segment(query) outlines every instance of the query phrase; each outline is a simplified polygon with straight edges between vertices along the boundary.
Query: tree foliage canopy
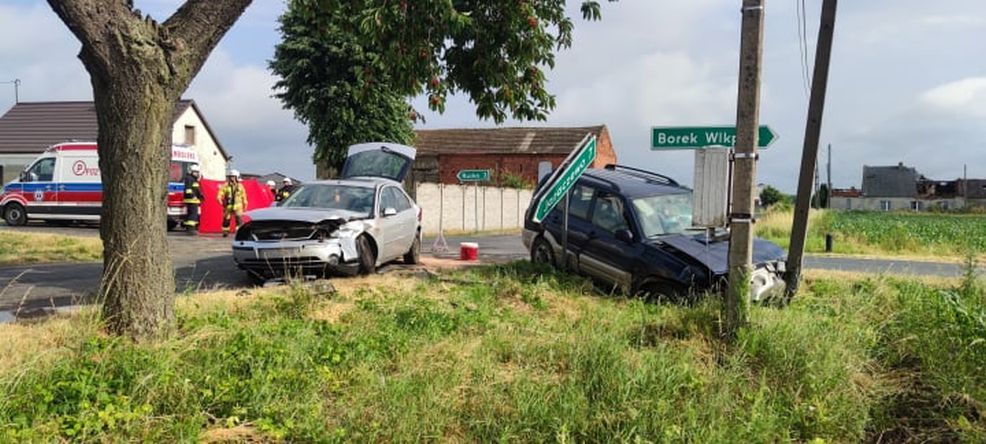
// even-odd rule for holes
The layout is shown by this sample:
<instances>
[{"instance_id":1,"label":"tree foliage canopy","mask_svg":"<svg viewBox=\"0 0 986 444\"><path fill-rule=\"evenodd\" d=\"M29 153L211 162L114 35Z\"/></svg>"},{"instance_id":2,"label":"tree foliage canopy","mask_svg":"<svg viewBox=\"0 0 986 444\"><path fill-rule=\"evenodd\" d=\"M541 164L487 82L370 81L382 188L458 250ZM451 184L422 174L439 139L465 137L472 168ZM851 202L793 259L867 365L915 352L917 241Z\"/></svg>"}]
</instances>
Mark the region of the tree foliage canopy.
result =
<instances>
[{"instance_id":1,"label":"tree foliage canopy","mask_svg":"<svg viewBox=\"0 0 986 444\"><path fill-rule=\"evenodd\" d=\"M297 118L309 127L308 143L315 147L314 161L330 167L340 168L345 158L345 148L352 144L370 141L384 141L408 144L413 141L412 112L403 94L389 85L390 78L384 72L374 76L365 76L365 71L379 56L379 50L360 39L355 11L351 2L339 2L338 8L325 15L330 19L316 19L315 15L305 14L298 1L289 2L286 12L280 18L280 29L283 39L276 47L270 68L280 79L275 85L275 96L283 102L285 107L293 110Z\"/></svg>"},{"instance_id":2,"label":"tree foliage canopy","mask_svg":"<svg viewBox=\"0 0 986 444\"><path fill-rule=\"evenodd\" d=\"M567 0L298 0L295 5L300 16L314 22L323 35L331 33L340 13L351 11L358 24L360 39L365 47L375 48L379 53L367 53L366 66L359 73L368 83L386 82L397 92L406 96L427 95L430 109L440 112L444 111L448 93L463 92L476 104L478 117L492 119L498 123L510 117L525 120L544 120L555 105L555 97L545 89L545 70L555 66L555 51L571 46L574 27L572 18L566 14ZM601 17L599 1L579 0L583 18L596 21Z\"/></svg>"}]
</instances>

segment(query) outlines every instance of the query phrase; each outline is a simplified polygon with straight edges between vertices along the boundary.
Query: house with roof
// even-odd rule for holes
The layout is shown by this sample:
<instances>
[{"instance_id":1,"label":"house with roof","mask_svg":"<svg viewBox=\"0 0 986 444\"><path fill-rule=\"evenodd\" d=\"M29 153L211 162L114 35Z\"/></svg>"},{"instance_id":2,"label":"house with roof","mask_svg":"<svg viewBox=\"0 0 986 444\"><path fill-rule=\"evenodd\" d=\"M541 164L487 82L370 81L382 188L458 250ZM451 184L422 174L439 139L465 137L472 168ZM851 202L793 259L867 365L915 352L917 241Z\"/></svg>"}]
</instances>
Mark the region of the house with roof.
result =
<instances>
[{"instance_id":1,"label":"house with roof","mask_svg":"<svg viewBox=\"0 0 986 444\"><path fill-rule=\"evenodd\" d=\"M90 101L60 101L56 102L18 102L0 118L0 175L5 183L16 178L37 157L49 147L62 142L77 141L93 142L97 140L98 127L94 103ZM191 147L198 155L203 177L220 180L224 178L228 162L231 158L193 100L181 100L177 105L173 115L172 143Z\"/></svg>"},{"instance_id":2,"label":"house with roof","mask_svg":"<svg viewBox=\"0 0 986 444\"><path fill-rule=\"evenodd\" d=\"M863 166L862 188L858 190L854 188L833 191L829 206L834 209L845 210L890 211L923 211L933 209L941 209L945 210L961 208L972 202L974 190L970 193L969 183L977 179L938 180L930 179L921 174L913 167L906 166L902 163L889 166Z\"/></svg>"},{"instance_id":3,"label":"house with roof","mask_svg":"<svg viewBox=\"0 0 986 444\"><path fill-rule=\"evenodd\" d=\"M591 167L596 168L615 163L617 159L608 129L605 125L584 127L513 127L478 129L451 129L417 130L415 145L417 156L412 173L414 181L453 184L458 183L457 174L461 169L489 169L494 184L502 184L510 175L532 186L538 179L539 164L544 163L556 169L571 152L577 148L588 133L597 137L597 158Z\"/></svg>"}]
</instances>

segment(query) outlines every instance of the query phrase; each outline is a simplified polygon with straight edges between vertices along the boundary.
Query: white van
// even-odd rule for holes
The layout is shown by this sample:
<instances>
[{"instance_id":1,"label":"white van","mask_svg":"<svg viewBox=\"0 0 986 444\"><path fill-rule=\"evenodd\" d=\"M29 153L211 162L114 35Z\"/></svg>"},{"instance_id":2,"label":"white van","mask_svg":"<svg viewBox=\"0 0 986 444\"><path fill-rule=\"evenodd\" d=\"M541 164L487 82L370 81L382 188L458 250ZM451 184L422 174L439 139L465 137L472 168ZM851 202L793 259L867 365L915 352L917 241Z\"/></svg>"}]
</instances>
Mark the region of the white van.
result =
<instances>
[{"instance_id":1,"label":"white van","mask_svg":"<svg viewBox=\"0 0 986 444\"><path fill-rule=\"evenodd\" d=\"M52 146L41 155L20 175L20 179L6 184L0 197L0 214L8 225L16 226L25 224L30 220L98 221L101 213L102 187L96 142L71 142ZM198 163L197 153L188 147L175 145L172 149L168 189L168 228L173 229L187 212L182 201L184 188L183 180L191 165Z\"/></svg>"}]
</instances>

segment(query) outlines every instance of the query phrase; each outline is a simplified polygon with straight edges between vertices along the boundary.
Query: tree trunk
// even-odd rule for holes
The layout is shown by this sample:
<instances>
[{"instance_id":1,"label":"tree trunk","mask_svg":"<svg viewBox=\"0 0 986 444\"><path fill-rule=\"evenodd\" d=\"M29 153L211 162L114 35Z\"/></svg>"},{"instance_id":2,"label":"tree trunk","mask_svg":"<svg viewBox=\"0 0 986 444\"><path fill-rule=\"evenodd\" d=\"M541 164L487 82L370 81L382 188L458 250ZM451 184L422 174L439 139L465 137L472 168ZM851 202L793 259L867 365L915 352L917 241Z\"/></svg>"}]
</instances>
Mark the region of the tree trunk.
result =
<instances>
[{"instance_id":1,"label":"tree trunk","mask_svg":"<svg viewBox=\"0 0 986 444\"><path fill-rule=\"evenodd\" d=\"M174 282L166 231L166 202L172 126L176 103L217 43L253 0L186 0L163 25L140 14L129 0L48 0L50 6L82 43L80 58L91 76L99 130L97 138L103 189L103 206L100 232L104 247L104 266L100 292L104 300L103 317L111 333L139 338L165 333L174 319Z\"/></svg>"},{"instance_id":2,"label":"tree trunk","mask_svg":"<svg viewBox=\"0 0 986 444\"><path fill-rule=\"evenodd\" d=\"M174 95L155 85L127 85L121 82L99 82L94 75L93 82L95 103L99 119L98 146L104 194L100 232L104 247L104 268L101 285L101 295L104 299L103 316L110 332L138 337L162 333L173 320L174 285L173 272L167 241L166 208L172 120L176 100Z\"/></svg>"}]
</instances>

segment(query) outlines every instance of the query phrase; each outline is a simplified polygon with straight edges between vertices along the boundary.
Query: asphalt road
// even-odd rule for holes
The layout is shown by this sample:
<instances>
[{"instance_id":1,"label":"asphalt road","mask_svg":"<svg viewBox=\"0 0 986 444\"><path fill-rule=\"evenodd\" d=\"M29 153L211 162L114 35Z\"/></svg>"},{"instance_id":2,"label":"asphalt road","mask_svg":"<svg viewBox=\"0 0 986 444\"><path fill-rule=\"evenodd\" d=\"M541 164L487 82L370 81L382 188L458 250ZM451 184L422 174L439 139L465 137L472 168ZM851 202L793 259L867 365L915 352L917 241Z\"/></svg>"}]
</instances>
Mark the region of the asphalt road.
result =
<instances>
[{"instance_id":1,"label":"asphalt road","mask_svg":"<svg viewBox=\"0 0 986 444\"><path fill-rule=\"evenodd\" d=\"M47 308L84 304L92 302L98 288L102 263L66 263L0 267L0 312L20 309L22 314ZM246 287L250 284L244 273L236 268L230 256L230 240L215 236L191 237L179 232L169 234L169 244L175 269L177 290L232 289ZM805 261L806 268L884 274L938 276L959 276L962 270L959 264L824 256L808 256ZM443 252L434 252L435 238L426 239L422 246L424 254L445 258L457 258L459 242L474 241L480 244L480 260L486 262L505 262L529 257L518 235L497 235L493 236L459 236L446 238L448 249ZM36 226L13 228L0 226L0 230L12 230L63 234L79 236L98 236L98 229L91 227L58 227ZM392 269L402 267L395 264Z\"/></svg>"}]
</instances>

